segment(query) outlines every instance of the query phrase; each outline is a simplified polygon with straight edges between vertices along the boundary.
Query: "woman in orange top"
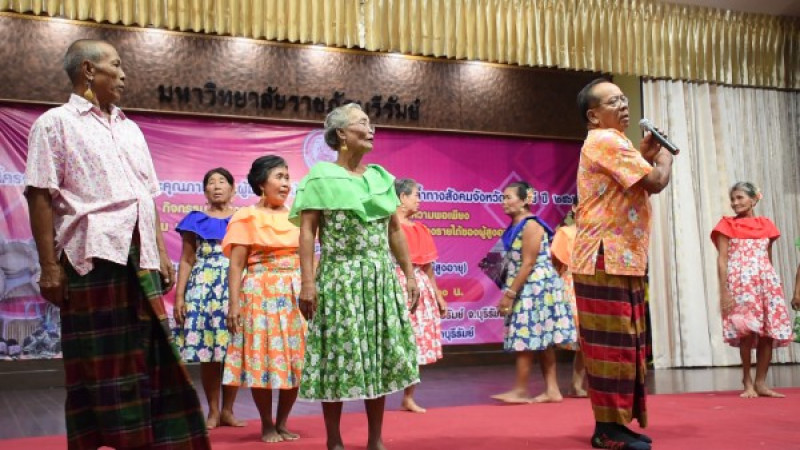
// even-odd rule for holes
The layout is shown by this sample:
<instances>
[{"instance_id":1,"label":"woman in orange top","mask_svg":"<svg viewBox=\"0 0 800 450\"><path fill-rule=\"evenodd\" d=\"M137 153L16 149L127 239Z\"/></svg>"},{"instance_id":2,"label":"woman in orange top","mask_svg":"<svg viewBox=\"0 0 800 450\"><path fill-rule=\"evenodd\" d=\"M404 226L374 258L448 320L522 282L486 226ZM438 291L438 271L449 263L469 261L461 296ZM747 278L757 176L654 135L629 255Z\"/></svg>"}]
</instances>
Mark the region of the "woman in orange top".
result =
<instances>
[{"instance_id":1,"label":"woman in orange top","mask_svg":"<svg viewBox=\"0 0 800 450\"><path fill-rule=\"evenodd\" d=\"M289 211L284 204L290 191L289 174L286 162L278 156L269 155L254 160L247 179L254 192L262 197L258 204L238 210L231 219L223 243L223 253L230 258L228 328L234 336L227 351L223 379L225 385L250 387L262 421L261 439L265 442L296 440L300 437L286 428L288 416L297 397L304 358L306 323L299 309L297 298L299 292L300 270L298 253L299 229L288 221ZM276 420L272 420L272 389L280 389Z\"/></svg>"},{"instance_id":2,"label":"woman in orange top","mask_svg":"<svg viewBox=\"0 0 800 450\"><path fill-rule=\"evenodd\" d=\"M414 331L418 350L417 355L417 364L422 365L431 364L442 358L441 325L441 315L446 312L447 305L436 284L433 267L433 262L439 257L430 232L424 224L412 221L411 217L419 211L419 187L413 179L397 179L395 183L395 189L401 203L397 210L397 215L406 238L417 285L420 290L420 297L415 311L409 314ZM423 413L427 410L417 405L413 397L416 385L405 387L402 408L412 412ZM402 286L405 286L405 276L399 265L396 270Z\"/></svg>"},{"instance_id":3,"label":"woman in orange top","mask_svg":"<svg viewBox=\"0 0 800 450\"><path fill-rule=\"evenodd\" d=\"M551 254L553 265L564 283L564 296L572 306L574 312L573 317L576 329L579 329L576 298L572 274L569 270L569 266L577 229L574 220L577 202L577 197L576 202L567 214L556 231L551 246ZM572 348L576 351L573 364L572 394L577 397L587 397L588 394L584 386L585 380L585 368L582 353L579 346L577 342Z\"/></svg>"}]
</instances>

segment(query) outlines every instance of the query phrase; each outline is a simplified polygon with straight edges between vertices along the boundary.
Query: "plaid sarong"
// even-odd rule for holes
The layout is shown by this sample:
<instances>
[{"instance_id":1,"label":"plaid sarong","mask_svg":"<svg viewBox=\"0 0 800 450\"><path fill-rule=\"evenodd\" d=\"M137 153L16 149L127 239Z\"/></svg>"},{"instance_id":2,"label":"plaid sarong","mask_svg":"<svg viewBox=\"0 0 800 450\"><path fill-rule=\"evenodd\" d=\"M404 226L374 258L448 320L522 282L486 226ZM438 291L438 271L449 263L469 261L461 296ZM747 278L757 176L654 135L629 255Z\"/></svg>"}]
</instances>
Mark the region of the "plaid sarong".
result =
<instances>
[{"instance_id":1,"label":"plaid sarong","mask_svg":"<svg viewBox=\"0 0 800 450\"><path fill-rule=\"evenodd\" d=\"M645 377L646 373L645 277L609 275L604 270L603 257L599 256L595 275L585 275L573 274L580 324L580 345L583 352L588 378L589 395L596 421L626 424L636 418L642 427L647 426Z\"/></svg>"},{"instance_id":2,"label":"plaid sarong","mask_svg":"<svg viewBox=\"0 0 800 450\"><path fill-rule=\"evenodd\" d=\"M138 269L139 249L135 242L131 247L127 267L102 260L95 260L93 270L85 276L78 275L68 262L64 264L68 280L67 298L61 310L63 355L66 379L66 424L69 449L95 449L103 445L118 449L135 448L170 449L210 449L203 413L197 395L173 345L169 341L170 334L162 298L160 275L155 271Z\"/></svg>"}]
</instances>

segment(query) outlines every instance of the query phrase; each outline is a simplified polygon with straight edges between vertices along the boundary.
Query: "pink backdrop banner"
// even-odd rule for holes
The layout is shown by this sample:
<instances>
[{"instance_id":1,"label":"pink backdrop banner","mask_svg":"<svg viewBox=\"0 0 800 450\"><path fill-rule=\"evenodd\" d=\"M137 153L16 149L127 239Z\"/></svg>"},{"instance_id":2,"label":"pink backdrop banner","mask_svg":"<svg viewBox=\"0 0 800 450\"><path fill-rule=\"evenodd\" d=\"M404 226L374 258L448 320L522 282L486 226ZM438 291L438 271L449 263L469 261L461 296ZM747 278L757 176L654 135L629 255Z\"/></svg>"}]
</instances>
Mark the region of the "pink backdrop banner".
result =
<instances>
[{"instance_id":1,"label":"pink backdrop banner","mask_svg":"<svg viewBox=\"0 0 800 450\"><path fill-rule=\"evenodd\" d=\"M421 213L418 218L431 229L440 257L435 267L438 282L451 308L441 326L445 345L502 342L502 321L495 308L501 292L478 268L478 263L498 240L509 221L501 209L502 188L512 181L525 180L535 188L533 211L552 226L557 225L573 203L580 142L377 129L375 150L364 158L366 162L381 164L398 178L412 178L421 184ZM148 142L163 193L156 199L170 256L176 262L180 252L180 238L173 228L190 210L204 208L202 178L207 169L222 166L230 170L236 180L235 206L254 204L257 200L245 180L252 160L265 154L277 154L287 159L294 187L316 161L333 161L335 155L324 143L320 127L170 116L154 114L128 114L142 130ZM32 123L46 108L40 106L0 105L0 205L4 218L0 231L0 255L6 276L0 306L4 338L9 339L7 332L21 334L57 328L57 313L35 294L34 280L38 272L23 190L27 135ZM16 320L25 326L8 327L9 320Z\"/></svg>"}]
</instances>

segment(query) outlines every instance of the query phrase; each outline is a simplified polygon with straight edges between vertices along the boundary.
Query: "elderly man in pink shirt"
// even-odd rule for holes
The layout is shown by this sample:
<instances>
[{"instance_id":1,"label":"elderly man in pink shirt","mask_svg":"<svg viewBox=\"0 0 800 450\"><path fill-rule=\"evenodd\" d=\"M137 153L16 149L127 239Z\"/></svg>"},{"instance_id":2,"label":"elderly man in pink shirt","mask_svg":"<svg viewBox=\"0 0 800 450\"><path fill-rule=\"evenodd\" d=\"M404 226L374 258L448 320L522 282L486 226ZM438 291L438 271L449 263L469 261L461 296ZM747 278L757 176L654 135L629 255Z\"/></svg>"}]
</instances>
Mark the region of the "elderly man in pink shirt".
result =
<instances>
[{"instance_id":1,"label":"elderly man in pink shirt","mask_svg":"<svg viewBox=\"0 0 800 450\"><path fill-rule=\"evenodd\" d=\"M118 52L106 41L80 40L73 43L65 54L64 67L74 88L68 103L45 112L34 124L30 132L25 182L32 229L42 270L39 284L43 297L61 308L62 342L67 391L66 418L68 449L80 449L107 446L115 448L200 449L210 448L199 399L169 339L162 294L174 285L174 273L164 246L153 198L160 192L149 151L140 129L116 105L124 89L125 77Z\"/></svg>"}]
</instances>

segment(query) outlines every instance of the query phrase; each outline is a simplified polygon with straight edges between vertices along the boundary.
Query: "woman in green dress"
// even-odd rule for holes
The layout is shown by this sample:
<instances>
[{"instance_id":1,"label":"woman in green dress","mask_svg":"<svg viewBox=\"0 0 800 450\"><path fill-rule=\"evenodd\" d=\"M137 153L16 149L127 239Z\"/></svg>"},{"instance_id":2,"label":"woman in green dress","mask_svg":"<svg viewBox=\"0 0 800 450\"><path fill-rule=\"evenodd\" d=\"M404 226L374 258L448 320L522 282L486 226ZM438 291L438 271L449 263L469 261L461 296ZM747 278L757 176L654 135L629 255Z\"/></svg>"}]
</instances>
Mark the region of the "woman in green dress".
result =
<instances>
[{"instance_id":1,"label":"woman in green dress","mask_svg":"<svg viewBox=\"0 0 800 450\"><path fill-rule=\"evenodd\" d=\"M378 165L364 165L361 158L372 149L374 133L367 116L357 104L347 104L332 111L325 119L325 141L339 154L335 163L319 162L299 184L290 217L300 228L301 291L299 295L301 311L310 321L299 397L322 402L329 450L343 448L339 424L344 401L364 399L367 414L369 434L367 449L384 449L381 434L385 396L419 382L415 341L404 293L394 270L393 256L407 277L407 289L415 310L419 295L404 235L395 214L398 202L394 187L394 177ZM320 259L315 270L314 243L318 233L321 247Z\"/></svg>"}]
</instances>

